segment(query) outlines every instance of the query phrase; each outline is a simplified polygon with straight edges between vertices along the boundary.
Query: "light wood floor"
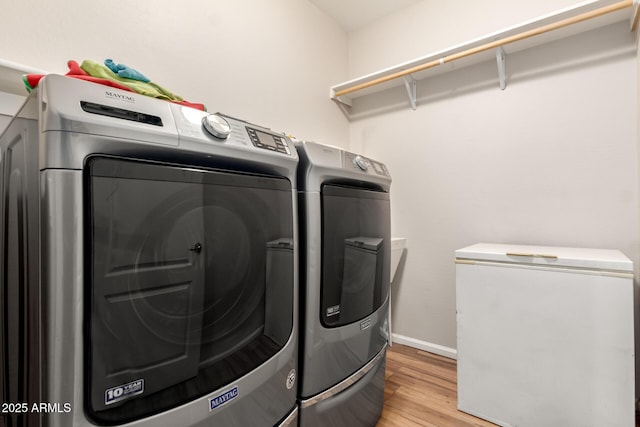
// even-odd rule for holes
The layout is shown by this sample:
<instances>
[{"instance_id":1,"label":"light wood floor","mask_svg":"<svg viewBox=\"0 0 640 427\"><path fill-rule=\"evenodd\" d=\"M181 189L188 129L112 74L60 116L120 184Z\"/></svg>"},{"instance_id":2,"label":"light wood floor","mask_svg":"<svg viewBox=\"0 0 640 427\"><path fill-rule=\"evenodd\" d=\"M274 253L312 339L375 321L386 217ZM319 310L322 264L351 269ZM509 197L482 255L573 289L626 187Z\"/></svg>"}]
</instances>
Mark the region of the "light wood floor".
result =
<instances>
[{"instance_id":1,"label":"light wood floor","mask_svg":"<svg viewBox=\"0 0 640 427\"><path fill-rule=\"evenodd\" d=\"M376 427L410 427L414 426L433 427L445 427L496 426L491 423L464 413L457 410L457 380L456 361L410 347L397 344L393 344L387 353L385 403L381 418ZM640 427L640 420L636 418L636 427Z\"/></svg>"},{"instance_id":2,"label":"light wood floor","mask_svg":"<svg viewBox=\"0 0 640 427\"><path fill-rule=\"evenodd\" d=\"M457 380L456 361L410 347L394 343L387 351L385 402L381 418L376 427L410 427L414 426L431 427L469 427L473 426L488 427L495 427L495 425L457 410Z\"/></svg>"}]
</instances>

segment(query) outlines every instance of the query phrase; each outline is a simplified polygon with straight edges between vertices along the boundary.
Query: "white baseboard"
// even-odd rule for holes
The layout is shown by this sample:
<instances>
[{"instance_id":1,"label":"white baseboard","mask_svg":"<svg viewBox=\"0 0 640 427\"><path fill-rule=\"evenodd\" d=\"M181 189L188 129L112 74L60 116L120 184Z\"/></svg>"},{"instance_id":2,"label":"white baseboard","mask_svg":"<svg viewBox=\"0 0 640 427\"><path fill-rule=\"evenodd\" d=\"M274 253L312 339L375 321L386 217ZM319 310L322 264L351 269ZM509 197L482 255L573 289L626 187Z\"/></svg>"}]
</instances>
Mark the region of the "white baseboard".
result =
<instances>
[{"instance_id":1,"label":"white baseboard","mask_svg":"<svg viewBox=\"0 0 640 427\"><path fill-rule=\"evenodd\" d=\"M431 343L413 338L393 333L392 336L392 342L412 347L432 353L445 357L452 359L457 359L457 350L455 349Z\"/></svg>"}]
</instances>

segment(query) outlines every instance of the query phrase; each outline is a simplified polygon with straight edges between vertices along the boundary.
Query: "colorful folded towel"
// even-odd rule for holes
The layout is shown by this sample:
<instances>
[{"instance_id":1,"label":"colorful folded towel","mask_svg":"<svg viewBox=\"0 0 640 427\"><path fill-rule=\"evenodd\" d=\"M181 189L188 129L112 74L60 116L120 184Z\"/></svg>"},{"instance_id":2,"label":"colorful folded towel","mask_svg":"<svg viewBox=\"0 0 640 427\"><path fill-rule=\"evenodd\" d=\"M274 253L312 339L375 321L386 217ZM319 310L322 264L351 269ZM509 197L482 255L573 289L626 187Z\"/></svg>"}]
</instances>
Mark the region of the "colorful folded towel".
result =
<instances>
[{"instance_id":1,"label":"colorful folded towel","mask_svg":"<svg viewBox=\"0 0 640 427\"><path fill-rule=\"evenodd\" d=\"M115 81L94 77L89 75L83 70L80 67L76 61L70 60L67 64L70 70L64 75L71 77L120 89L133 92L133 90ZM42 74L25 74L23 77L23 81L28 92L30 92L37 87L40 81L45 76Z\"/></svg>"},{"instance_id":2,"label":"colorful folded towel","mask_svg":"<svg viewBox=\"0 0 640 427\"><path fill-rule=\"evenodd\" d=\"M117 64L111 59L106 59L103 64L109 68L109 69L120 77L141 81L147 83L151 81L148 78L138 71L123 64Z\"/></svg>"},{"instance_id":3,"label":"colorful folded towel","mask_svg":"<svg viewBox=\"0 0 640 427\"><path fill-rule=\"evenodd\" d=\"M94 61L84 60L80 66L76 61L70 60L67 64L69 68L67 76L97 83L108 86L157 98L204 111L206 111L205 105L200 103L193 103L185 100L181 97L172 93L166 89L152 82L145 82L125 77L121 77L105 66ZM28 92L36 88L40 80L45 76L40 74L27 74L23 76L23 81Z\"/></svg>"},{"instance_id":4,"label":"colorful folded towel","mask_svg":"<svg viewBox=\"0 0 640 427\"><path fill-rule=\"evenodd\" d=\"M147 83L118 76L107 67L97 62L90 60L84 60L80 66L87 74L95 77L113 80L127 87L140 94L162 99L174 101L184 101L181 97L172 93L156 84L151 82Z\"/></svg>"}]
</instances>

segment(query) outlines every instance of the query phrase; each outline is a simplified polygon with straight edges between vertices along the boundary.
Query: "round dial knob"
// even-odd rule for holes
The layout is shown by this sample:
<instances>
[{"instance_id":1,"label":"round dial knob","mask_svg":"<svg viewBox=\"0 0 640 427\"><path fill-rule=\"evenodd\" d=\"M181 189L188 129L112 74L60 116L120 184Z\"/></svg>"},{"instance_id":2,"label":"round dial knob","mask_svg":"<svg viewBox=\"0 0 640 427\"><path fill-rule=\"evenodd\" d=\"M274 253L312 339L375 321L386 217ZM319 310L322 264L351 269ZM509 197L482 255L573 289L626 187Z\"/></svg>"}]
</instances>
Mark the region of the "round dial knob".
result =
<instances>
[{"instance_id":1,"label":"round dial knob","mask_svg":"<svg viewBox=\"0 0 640 427\"><path fill-rule=\"evenodd\" d=\"M227 120L221 116L217 114L211 114L204 117L202 121L204 127L206 131L215 137L221 139L227 139L231 132L231 127Z\"/></svg>"},{"instance_id":2,"label":"round dial knob","mask_svg":"<svg viewBox=\"0 0 640 427\"><path fill-rule=\"evenodd\" d=\"M364 158L363 157L359 155L355 157L353 161L354 165L363 171L366 171L368 168L368 161Z\"/></svg>"}]
</instances>

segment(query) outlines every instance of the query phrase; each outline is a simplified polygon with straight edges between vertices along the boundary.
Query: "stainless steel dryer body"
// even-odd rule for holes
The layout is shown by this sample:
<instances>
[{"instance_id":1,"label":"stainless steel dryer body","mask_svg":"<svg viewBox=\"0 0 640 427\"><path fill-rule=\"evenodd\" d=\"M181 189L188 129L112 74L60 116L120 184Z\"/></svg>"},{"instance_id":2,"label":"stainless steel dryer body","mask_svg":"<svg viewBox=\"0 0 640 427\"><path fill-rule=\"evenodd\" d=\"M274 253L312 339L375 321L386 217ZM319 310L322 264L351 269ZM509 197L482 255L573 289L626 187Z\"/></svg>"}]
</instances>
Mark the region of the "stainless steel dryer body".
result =
<instances>
[{"instance_id":1,"label":"stainless steel dryer body","mask_svg":"<svg viewBox=\"0 0 640 427\"><path fill-rule=\"evenodd\" d=\"M295 144L301 158L298 177L301 233L301 332L300 365L301 377L299 389L300 426L373 426L381 415L384 393L384 372L389 331L387 317L388 309L390 254L390 217L389 194L391 179L385 164L340 149L309 142Z\"/></svg>"}]
</instances>

